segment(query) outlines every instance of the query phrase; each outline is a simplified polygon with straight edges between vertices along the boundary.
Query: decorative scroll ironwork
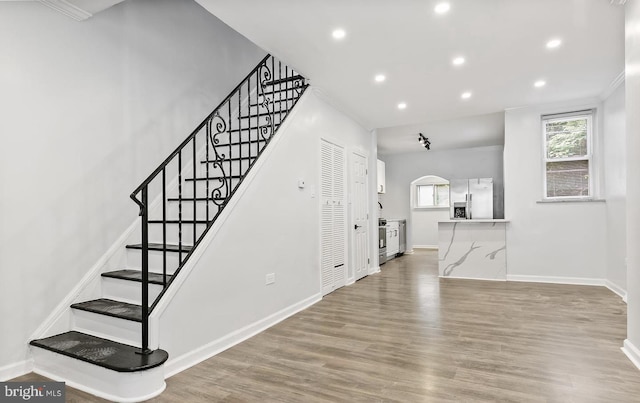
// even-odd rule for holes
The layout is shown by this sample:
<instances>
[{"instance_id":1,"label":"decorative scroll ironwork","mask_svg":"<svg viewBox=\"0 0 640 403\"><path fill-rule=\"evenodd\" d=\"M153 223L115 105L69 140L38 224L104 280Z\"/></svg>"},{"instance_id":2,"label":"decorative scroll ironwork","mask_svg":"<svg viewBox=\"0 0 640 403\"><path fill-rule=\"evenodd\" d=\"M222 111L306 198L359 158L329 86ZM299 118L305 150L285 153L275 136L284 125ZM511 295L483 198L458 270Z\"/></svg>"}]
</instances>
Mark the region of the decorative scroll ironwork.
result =
<instances>
[{"instance_id":1,"label":"decorative scroll ironwork","mask_svg":"<svg viewBox=\"0 0 640 403\"><path fill-rule=\"evenodd\" d=\"M225 203L230 191L227 179L227 174L224 163L227 155L220 151L220 147L217 146L220 144L219 136L222 134L227 132L228 127L226 120L220 116L219 111L215 111L214 114L207 123L207 135L210 140L214 154L214 160L211 162L213 167L219 169L222 175L218 178L219 186L214 188L210 194L210 198L213 203L219 206Z\"/></svg>"},{"instance_id":2,"label":"decorative scroll ironwork","mask_svg":"<svg viewBox=\"0 0 640 403\"><path fill-rule=\"evenodd\" d=\"M220 104L165 160L130 196L139 207L142 220L142 351L148 351L148 317L207 232L221 213L234 193L272 138L290 110L307 88L304 78L268 54ZM149 275L148 252L151 242L162 246L162 269L165 274L162 290L153 302L148 300ZM150 220L148 196L150 186L154 189L161 188L161 220ZM167 254L178 252L178 266L173 268L174 275L167 279ZM192 225L193 245L184 245L182 239L182 225ZM176 188L168 188L166 170L177 168L178 183ZM168 227L177 223L178 245L168 245ZM149 239L149 227L153 224L162 224L162 239ZM178 219L167 218L168 202L177 202ZM185 203L192 203L193 219L184 219L182 213ZM206 220L197 221L198 201L206 204L200 208L206 210ZM183 181L193 181L190 187L192 195L183 195ZM206 164L204 177L198 177L200 164ZM197 181L205 181L204 192L196 186ZM238 128L232 127L231 123L238 121ZM185 156L189 156L193 161L183 161ZM209 182L216 182L212 191ZM177 191L178 195L172 198L170 194ZM211 218L209 213L210 207L214 210ZM277 103L280 110L274 110ZM236 110L231 105L238 105Z\"/></svg>"}]
</instances>

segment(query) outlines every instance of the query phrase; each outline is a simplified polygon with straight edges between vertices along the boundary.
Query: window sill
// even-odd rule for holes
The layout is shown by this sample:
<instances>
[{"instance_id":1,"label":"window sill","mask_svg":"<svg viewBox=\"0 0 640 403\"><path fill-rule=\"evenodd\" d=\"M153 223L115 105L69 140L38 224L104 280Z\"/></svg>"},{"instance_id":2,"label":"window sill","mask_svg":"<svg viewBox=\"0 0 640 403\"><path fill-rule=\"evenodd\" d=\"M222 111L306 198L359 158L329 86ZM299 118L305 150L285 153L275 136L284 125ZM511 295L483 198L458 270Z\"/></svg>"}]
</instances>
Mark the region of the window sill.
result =
<instances>
[{"instance_id":1,"label":"window sill","mask_svg":"<svg viewBox=\"0 0 640 403\"><path fill-rule=\"evenodd\" d=\"M607 201L604 199L584 198L568 199L545 199L536 201L536 203L540 204L553 203L576 203L574 202L581 203L604 203Z\"/></svg>"},{"instance_id":2,"label":"window sill","mask_svg":"<svg viewBox=\"0 0 640 403\"><path fill-rule=\"evenodd\" d=\"M450 209L450 206L435 206L431 207L413 207L414 210L446 210Z\"/></svg>"}]
</instances>

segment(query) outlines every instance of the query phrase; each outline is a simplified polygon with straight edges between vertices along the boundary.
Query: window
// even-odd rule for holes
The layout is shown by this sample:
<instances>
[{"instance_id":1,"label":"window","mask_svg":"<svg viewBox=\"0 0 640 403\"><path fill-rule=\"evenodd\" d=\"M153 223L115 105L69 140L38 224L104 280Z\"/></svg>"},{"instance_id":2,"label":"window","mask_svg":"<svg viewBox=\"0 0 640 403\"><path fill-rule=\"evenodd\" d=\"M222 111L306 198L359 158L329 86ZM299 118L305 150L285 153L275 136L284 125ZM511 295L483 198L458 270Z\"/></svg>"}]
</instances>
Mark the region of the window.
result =
<instances>
[{"instance_id":1,"label":"window","mask_svg":"<svg viewBox=\"0 0 640 403\"><path fill-rule=\"evenodd\" d=\"M449 184L432 184L428 185L416 185L416 194L417 198L416 203L416 207L420 208L429 207L449 207Z\"/></svg>"},{"instance_id":2,"label":"window","mask_svg":"<svg viewBox=\"0 0 640 403\"><path fill-rule=\"evenodd\" d=\"M593 111L584 111L570 114L547 116L543 116L544 154L545 164L545 198L578 198L593 197L592 178L593 165L592 160L592 139Z\"/></svg>"}]
</instances>

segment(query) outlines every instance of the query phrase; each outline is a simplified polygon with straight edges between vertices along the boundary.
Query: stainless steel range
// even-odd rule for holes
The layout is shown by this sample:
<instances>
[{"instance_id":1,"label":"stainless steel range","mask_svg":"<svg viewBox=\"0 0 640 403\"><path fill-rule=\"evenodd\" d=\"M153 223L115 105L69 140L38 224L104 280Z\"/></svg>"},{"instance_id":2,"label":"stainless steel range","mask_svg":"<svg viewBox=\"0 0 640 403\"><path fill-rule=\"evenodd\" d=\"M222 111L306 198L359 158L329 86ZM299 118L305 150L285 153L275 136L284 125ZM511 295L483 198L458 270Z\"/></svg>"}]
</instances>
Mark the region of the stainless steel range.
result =
<instances>
[{"instance_id":1,"label":"stainless steel range","mask_svg":"<svg viewBox=\"0 0 640 403\"><path fill-rule=\"evenodd\" d=\"M386 263L387 259L387 249L386 228L387 220L383 218L379 218L379 265Z\"/></svg>"}]
</instances>

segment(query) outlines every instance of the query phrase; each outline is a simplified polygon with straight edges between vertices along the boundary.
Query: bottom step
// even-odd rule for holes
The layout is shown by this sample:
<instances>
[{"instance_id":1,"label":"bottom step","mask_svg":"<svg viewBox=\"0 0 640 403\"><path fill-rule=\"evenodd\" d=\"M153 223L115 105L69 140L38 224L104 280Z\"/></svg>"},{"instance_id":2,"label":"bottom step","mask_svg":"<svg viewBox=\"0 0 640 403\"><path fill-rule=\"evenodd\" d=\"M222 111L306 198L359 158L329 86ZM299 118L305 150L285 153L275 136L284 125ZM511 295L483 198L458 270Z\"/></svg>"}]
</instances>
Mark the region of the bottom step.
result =
<instances>
[{"instance_id":1,"label":"bottom step","mask_svg":"<svg viewBox=\"0 0 640 403\"><path fill-rule=\"evenodd\" d=\"M137 354L138 348L75 331L71 331L59 335L32 341L31 345L39 348L33 348L34 364L34 372L57 381L64 381L70 386L112 401L131 402L146 400L161 393L165 388L163 363L169 358L167 352L159 349L148 355Z\"/></svg>"},{"instance_id":2,"label":"bottom step","mask_svg":"<svg viewBox=\"0 0 640 403\"><path fill-rule=\"evenodd\" d=\"M139 354L140 349L136 347L93 336L75 331L70 331L55 336L31 341L31 345L45 349L118 372L131 372L147 370L163 364L168 359L168 352L158 349L147 355Z\"/></svg>"}]
</instances>

